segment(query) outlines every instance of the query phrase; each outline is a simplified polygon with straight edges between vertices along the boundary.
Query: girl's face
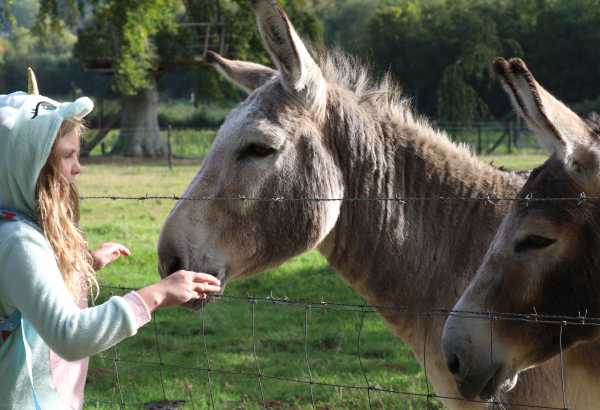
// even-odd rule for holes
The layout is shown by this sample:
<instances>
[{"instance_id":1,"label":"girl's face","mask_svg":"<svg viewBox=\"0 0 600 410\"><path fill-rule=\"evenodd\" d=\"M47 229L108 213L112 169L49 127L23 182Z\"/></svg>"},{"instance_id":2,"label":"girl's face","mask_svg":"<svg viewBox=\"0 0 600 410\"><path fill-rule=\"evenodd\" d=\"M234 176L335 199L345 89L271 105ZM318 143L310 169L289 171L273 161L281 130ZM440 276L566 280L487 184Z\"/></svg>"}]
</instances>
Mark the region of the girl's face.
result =
<instances>
[{"instance_id":1,"label":"girl's face","mask_svg":"<svg viewBox=\"0 0 600 410\"><path fill-rule=\"evenodd\" d=\"M78 130L74 129L73 130L65 134L61 137L59 137L55 146L56 154L59 159L59 168L61 175L67 179L70 183L74 183L75 177L79 175L81 171L81 166L79 162L80 148L80 136Z\"/></svg>"}]
</instances>

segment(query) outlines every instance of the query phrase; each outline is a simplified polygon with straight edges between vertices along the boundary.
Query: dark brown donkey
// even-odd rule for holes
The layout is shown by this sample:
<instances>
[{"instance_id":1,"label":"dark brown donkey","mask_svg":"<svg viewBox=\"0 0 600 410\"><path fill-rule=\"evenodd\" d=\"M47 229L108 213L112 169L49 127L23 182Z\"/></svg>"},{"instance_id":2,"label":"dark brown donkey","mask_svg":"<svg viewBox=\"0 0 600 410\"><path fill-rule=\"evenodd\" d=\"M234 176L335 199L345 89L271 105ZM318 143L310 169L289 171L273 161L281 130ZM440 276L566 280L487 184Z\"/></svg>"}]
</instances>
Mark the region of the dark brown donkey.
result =
<instances>
[{"instance_id":1,"label":"dark brown donkey","mask_svg":"<svg viewBox=\"0 0 600 410\"><path fill-rule=\"evenodd\" d=\"M473 281L454 309L458 311L494 312L527 314L581 316L600 317L600 144L597 124L583 120L539 85L523 61L498 59L495 63L495 68L516 110L527 122L541 144L549 150L551 157L532 173L519 195L522 201L514 202L500 227ZM588 342L600 336L600 326L566 326L509 320L494 320L492 330L490 321L456 315L448 319L444 330L443 345L450 369L454 374L460 391L468 398L493 395L499 387L516 384L518 372L541 364L561 353L561 340L564 350L583 342ZM594 343L582 345L566 353L567 403L572 409L600 409L600 389L593 387L600 375L600 358ZM545 198L563 198L556 201L536 201Z\"/></svg>"}]
</instances>

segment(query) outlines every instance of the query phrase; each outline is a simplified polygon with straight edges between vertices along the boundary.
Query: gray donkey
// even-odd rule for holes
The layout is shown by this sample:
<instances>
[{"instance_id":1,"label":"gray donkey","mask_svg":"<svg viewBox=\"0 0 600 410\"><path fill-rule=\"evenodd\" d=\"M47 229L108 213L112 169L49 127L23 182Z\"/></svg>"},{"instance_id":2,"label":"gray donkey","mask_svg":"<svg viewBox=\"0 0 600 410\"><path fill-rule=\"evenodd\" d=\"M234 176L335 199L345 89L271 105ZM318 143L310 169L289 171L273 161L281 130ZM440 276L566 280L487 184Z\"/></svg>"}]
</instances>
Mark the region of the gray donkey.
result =
<instances>
[{"instance_id":1,"label":"gray donkey","mask_svg":"<svg viewBox=\"0 0 600 410\"><path fill-rule=\"evenodd\" d=\"M450 309L467 287L508 206L503 203L494 205L484 201L353 201L285 200L279 201L221 200L232 197L263 198L297 198L458 197L515 196L524 182L519 176L501 171L482 163L463 147L458 147L412 112L407 102L388 79L375 84L358 61L335 52L324 52L314 58L299 37L282 9L272 0L254 0L253 5L262 39L278 70L211 54L214 63L223 74L251 93L245 101L229 114L201 167L183 196L220 199L212 201L178 201L165 223L158 243L159 269L163 277L181 268L213 273L224 280L246 276L272 268L308 250L317 248L346 282L370 304L378 306L410 306L415 310ZM492 406L488 402L462 402L441 350L440 342L445 316L423 315L398 309L379 308L379 312L396 335L411 346L418 361L427 365L427 374L437 394L451 399L441 400L450 409L484 409ZM558 362L552 361L530 372L525 372L518 387L498 397L501 401L522 404L507 406L513 409L528 408L524 404L559 406L562 402Z\"/></svg>"}]
</instances>

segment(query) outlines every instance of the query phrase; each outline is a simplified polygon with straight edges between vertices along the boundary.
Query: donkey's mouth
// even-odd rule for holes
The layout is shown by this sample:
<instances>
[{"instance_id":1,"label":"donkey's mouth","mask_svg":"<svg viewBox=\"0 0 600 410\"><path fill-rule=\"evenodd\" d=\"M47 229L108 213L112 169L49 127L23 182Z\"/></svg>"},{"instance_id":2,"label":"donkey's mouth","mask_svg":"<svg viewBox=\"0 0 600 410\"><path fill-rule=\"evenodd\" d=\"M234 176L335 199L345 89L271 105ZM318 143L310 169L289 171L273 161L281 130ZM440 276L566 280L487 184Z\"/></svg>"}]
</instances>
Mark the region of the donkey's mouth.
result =
<instances>
[{"instance_id":1,"label":"donkey's mouth","mask_svg":"<svg viewBox=\"0 0 600 410\"><path fill-rule=\"evenodd\" d=\"M227 281L227 277L224 271L217 274L210 274L220 280L221 284L221 291L217 293L212 293L208 295L205 299L195 299L191 300L183 305L185 307L192 310L197 311L201 310L205 305L212 303L218 300L223 295L226 285Z\"/></svg>"}]
</instances>

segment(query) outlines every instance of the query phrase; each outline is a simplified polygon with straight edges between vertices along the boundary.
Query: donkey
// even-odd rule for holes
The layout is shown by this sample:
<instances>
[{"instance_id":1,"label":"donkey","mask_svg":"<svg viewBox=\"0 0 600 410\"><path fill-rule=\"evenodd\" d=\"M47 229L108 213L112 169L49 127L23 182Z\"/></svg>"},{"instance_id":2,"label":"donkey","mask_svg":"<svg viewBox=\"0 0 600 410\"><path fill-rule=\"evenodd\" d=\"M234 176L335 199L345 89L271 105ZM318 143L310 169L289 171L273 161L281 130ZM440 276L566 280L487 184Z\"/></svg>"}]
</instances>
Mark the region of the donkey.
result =
<instances>
[{"instance_id":1,"label":"donkey","mask_svg":"<svg viewBox=\"0 0 600 410\"><path fill-rule=\"evenodd\" d=\"M508 206L481 201L339 201L309 200L319 198L467 197L472 198L515 196L525 181L517 175L501 171L479 161L466 148L458 146L413 113L408 102L387 78L376 84L356 60L336 52L323 52L314 58L299 37L283 10L273 0L252 1L262 39L278 70L212 55L213 64L241 87L252 91L246 100L229 114L199 170L183 196L216 199L212 201L178 201L163 225L158 245L159 269L163 277L181 268L213 273L224 281L250 275L276 266L294 256L316 247L328 260L334 270L371 305L386 307L377 309L395 334L410 345L420 364L426 363L426 372L438 396L459 397L452 375L447 369L440 342L445 318L388 308L409 305L417 310L450 309L466 288ZM556 360L523 375L524 383L501 399L511 403L559 405L559 367ZM490 405L449 399L443 401L449 409L485 409ZM259 198L285 198L280 201L223 200L234 197ZM304 201L284 199L309 198Z\"/></svg>"},{"instance_id":2,"label":"donkey","mask_svg":"<svg viewBox=\"0 0 600 410\"><path fill-rule=\"evenodd\" d=\"M455 306L456 311L578 316L585 315L600 317L600 200L600 143L599 139L600 122L593 123L582 119L540 86L521 59L497 59L493 65L516 110L524 119L551 156L543 165L533 171L519 194L523 201L514 202L499 228L473 281ZM596 326L578 326L506 320L489 321L457 314L448 318L443 335L443 346L449 369L455 376L459 390L465 398L486 397L505 387L515 384L520 371L540 364L573 346L579 346L565 353L568 381L577 380L573 385L567 385L567 401L571 408L584 409L599 408L600 393L594 386L600 367L596 343L577 345L600 337L600 328ZM583 191L589 196L589 200L535 201L535 198L578 198ZM585 390L580 386L587 382L589 387Z\"/></svg>"}]
</instances>

